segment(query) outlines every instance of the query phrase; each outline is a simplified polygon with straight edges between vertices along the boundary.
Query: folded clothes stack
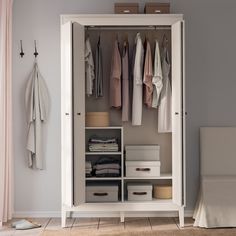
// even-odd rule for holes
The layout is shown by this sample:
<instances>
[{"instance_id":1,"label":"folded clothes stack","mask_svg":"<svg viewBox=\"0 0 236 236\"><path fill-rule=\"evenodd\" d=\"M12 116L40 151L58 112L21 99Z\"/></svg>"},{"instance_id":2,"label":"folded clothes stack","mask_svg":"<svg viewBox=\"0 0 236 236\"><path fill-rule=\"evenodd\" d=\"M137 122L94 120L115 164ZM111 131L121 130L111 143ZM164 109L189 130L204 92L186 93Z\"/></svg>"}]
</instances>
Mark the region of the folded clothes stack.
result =
<instances>
[{"instance_id":1,"label":"folded clothes stack","mask_svg":"<svg viewBox=\"0 0 236 236\"><path fill-rule=\"evenodd\" d=\"M108 138L94 137L90 139L89 138L89 142L88 147L89 145L89 151L94 152L117 152L119 149L118 143L116 138Z\"/></svg>"},{"instance_id":2,"label":"folded clothes stack","mask_svg":"<svg viewBox=\"0 0 236 236\"><path fill-rule=\"evenodd\" d=\"M94 171L96 177L119 177L120 175L120 162L117 160L111 157L106 157L99 159L93 167Z\"/></svg>"},{"instance_id":3,"label":"folded clothes stack","mask_svg":"<svg viewBox=\"0 0 236 236\"><path fill-rule=\"evenodd\" d=\"M90 161L86 161L85 167L86 177L91 177L92 175L92 163Z\"/></svg>"}]
</instances>

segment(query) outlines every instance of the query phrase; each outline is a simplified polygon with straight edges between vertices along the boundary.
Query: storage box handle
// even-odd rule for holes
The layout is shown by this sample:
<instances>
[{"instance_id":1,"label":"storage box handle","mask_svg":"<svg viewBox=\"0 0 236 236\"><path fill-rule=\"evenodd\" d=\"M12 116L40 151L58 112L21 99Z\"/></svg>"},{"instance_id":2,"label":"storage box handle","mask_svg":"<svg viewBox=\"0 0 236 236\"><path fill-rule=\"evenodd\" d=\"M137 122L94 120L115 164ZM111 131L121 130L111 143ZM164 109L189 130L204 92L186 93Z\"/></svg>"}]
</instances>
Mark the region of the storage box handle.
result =
<instances>
[{"instance_id":1,"label":"storage box handle","mask_svg":"<svg viewBox=\"0 0 236 236\"><path fill-rule=\"evenodd\" d=\"M147 192L133 192L133 195L147 195Z\"/></svg>"},{"instance_id":2,"label":"storage box handle","mask_svg":"<svg viewBox=\"0 0 236 236\"><path fill-rule=\"evenodd\" d=\"M130 10L126 9L127 10L123 10L123 13L130 13Z\"/></svg>"},{"instance_id":3,"label":"storage box handle","mask_svg":"<svg viewBox=\"0 0 236 236\"><path fill-rule=\"evenodd\" d=\"M150 171L150 168L136 168L136 171Z\"/></svg>"},{"instance_id":4,"label":"storage box handle","mask_svg":"<svg viewBox=\"0 0 236 236\"><path fill-rule=\"evenodd\" d=\"M157 10L156 8L155 13L161 13L161 10Z\"/></svg>"},{"instance_id":5,"label":"storage box handle","mask_svg":"<svg viewBox=\"0 0 236 236\"><path fill-rule=\"evenodd\" d=\"M97 196L107 196L109 194L107 193L103 192L105 193L95 193L92 195Z\"/></svg>"}]
</instances>

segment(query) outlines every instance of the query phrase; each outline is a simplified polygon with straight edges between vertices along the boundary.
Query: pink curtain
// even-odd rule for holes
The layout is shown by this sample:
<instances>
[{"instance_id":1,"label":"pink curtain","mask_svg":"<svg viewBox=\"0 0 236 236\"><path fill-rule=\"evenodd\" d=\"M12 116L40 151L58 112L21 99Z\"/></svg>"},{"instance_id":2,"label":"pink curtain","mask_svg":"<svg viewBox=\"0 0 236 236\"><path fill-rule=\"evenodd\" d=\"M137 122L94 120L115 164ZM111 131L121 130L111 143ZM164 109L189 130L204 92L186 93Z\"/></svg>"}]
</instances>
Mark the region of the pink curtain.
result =
<instances>
[{"instance_id":1,"label":"pink curtain","mask_svg":"<svg viewBox=\"0 0 236 236\"><path fill-rule=\"evenodd\" d=\"M0 225L8 220L12 218L13 204L13 171L12 148L12 6L13 0L0 0Z\"/></svg>"}]
</instances>

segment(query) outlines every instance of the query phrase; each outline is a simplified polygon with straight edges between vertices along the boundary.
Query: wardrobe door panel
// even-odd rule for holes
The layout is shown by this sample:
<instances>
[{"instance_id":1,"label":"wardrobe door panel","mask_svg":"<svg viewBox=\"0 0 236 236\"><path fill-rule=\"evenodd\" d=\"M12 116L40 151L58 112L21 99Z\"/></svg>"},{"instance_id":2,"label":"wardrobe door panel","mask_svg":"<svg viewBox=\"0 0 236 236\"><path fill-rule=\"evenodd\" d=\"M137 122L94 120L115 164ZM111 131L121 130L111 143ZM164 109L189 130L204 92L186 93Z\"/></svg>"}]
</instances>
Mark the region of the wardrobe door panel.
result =
<instances>
[{"instance_id":1,"label":"wardrobe door panel","mask_svg":"<svg viewBox=\"0 0 236 236\"><path fill-rule=\"evenodd\" d=\"M84 34L84 27L77 23L73 23L72 28L73 26L73 103L74 117L73 128L74 146L73 151L74 149L74 206L85 202L85 73L84 50L84 43L85 39Z\"/></svg>"},{"instance_id":2,"label":"wardrobe door panel","mask_svg":"<svg viewBox=\"0 0 236 236\"><path fill-rule=\"evenodd\" d=\"M183 65L182 63L183 73L183 81L182 85L183 93L182 99L183 103L183 165L182 163L183 169L182 171L183 175L183 191L182 189L183 195L183 203L185 207L186 205L186 118L187 114L186 107L186 95L185 76L185 23L186 22L182 21L182 50L183 56L182 54L183 61L182 59Z\"/></svg>"},{"instance_id":3,"label":"wardrobe door panel","mask_svg":"<svg viewBox=\"0 0 236 236\"><path fill-rule=\"evenodd\" d=\"M73 112L72 103L72 22L68 22L61 26L61 90L61 165L62 191L62 202L64 205L71 206L73 205L73 148L72 141L73 143L72 133L73 121L73 117L72 110Z\"/></svg>"},{"instance_id":4,"label":"wardrobe door panel","mask_svg":"<svg viewBox=\"0 0 236 236\"><path fill-rule=\"evenodd\" d=\"M183 163L183 118L183 29L182 20L172 25L171 29L172 35L172 157L173 191L173 201L177 204L181 206L183 205L184 190L183 186L184 182L183 170L184 172Z\"/></svg>"}]
</instances>

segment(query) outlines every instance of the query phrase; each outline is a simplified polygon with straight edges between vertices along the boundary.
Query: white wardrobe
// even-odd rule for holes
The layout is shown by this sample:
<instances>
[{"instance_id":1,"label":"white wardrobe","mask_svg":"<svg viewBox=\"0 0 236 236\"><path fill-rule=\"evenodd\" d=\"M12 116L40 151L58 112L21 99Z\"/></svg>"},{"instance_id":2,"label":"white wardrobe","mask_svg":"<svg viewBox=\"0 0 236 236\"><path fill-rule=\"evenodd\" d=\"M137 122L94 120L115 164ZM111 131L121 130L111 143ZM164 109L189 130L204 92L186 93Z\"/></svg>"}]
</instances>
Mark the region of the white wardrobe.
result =
<instances>
[{"instance_id":1,"label":"white wardrobe","mask_svg":"<svg viewBox=\"0 0 236 236\"><path fill-rule=\"evenodd\" d=\"M65 227L67 213L78 212L80 216L96 215L101 214L105 216L119 216L123 222L126 216L142 216L142 213L153 215L157 212L170 211L177 211L179 214L180 226L184 226L185 186L185 93L184 28L183 14L172 14L148 15L143 14L125 15L105 14L97 15L61 15L61 145L62 217L62 227ZM112 42L118 37L121 41L125 37L132 41L138 31L143 38L147 36L152 39L157 38L161 40L164 34L168 37L171 66L172 108L172 133L160 134L157 130L157 110L143 109L143 122L141 126L132 126L131 122L122 122L120 112L109 108L108 86L110 73L110 64ZM106 134L118 134L120 141L120 147L119 152L114 154L121 160L121 176L117 178L87 179L85 173L85 161L94 157L87 150L87 144L88 136L94 132L99 134L101 130ZM125 176L124 165L124 149L126 144L160 144L161 168L161 176L154 178L129 178ZM99 35L101 39L103 51L104 97L100 99L88 98L85 93L85 67L84 54L85 38L88 34L90 38L93 49ZM126 201L126 183L134 181L149 181L153 183L168 183L172 185L172 199L165 200L157 199L150 201ZM85 195L86 185L89 181L98 182L118 181L119 187L119 202L87 203ZM85 127L85 114L89 111L105 111L110 111L111 127L102 128Z\"/></svg>"}]
</instances>

